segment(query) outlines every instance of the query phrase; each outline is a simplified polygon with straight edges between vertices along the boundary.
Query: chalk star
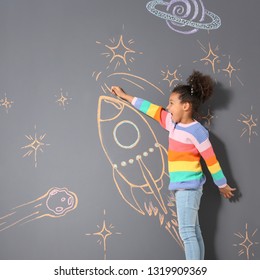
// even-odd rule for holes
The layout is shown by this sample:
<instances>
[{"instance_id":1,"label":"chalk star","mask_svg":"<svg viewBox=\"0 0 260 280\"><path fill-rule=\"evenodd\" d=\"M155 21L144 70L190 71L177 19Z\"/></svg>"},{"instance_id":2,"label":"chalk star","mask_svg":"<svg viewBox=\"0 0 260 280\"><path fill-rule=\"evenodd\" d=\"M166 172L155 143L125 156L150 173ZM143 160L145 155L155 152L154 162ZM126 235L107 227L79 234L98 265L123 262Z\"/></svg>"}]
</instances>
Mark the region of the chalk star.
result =
<instances>
[{"instance_id":1,"label":"chalk star","mask_svg":"<svg viewBox=\"0 0 260 280\"><path fill-rule=\"evenodd\" d=\"M11 108L11 107L14 102L8 99L6 95L6 92L5 94L5 98L0 100L0 106L1 106L5 107L6 111L6 113L8 113L8 109Z\"/></svg>"},{"instance_id":2,"label":"chalk star","mask_svg":"<svg viewBox=\"0 0 260 280\"><path fill-rule=\"evenodd\" d=\"M46 134L46 133L40 136L38 140L37 134L35 131L35 133L34 137L30 135L29 136L25 135L27 139L31 141L32 142L28 145L22 147L21 149L29 149L29 151L24 154L23 157L29 156L34 153L35 168L36 166L37 168L37 153L39 149L42 153L43 151L42 147L45 146L46 146L50 145L42 142L41 141L45 138ZM35 129L36 131L36 126L35 125Z\"/></svg>"},{"instance_id":3,"label":"chalk star","mask_svg":"<svg viewBox=\"0 0 260 280\"><path fill-rule=\"evenodd\" d=\"M213 73L215 73L215 61L220 57L214 53L211 47L211 46L209 42L209 50L207 56L199 60L204 61L205 61L210 63L212 67Z\"/></svg>"},{"instance_id":4,"label":"chalk star","mask_svg":"<svg viewBox=\"0 0 260 280\"><path fill-rule=\"evenodd\" d=\"M233 70L234 71L236 71L236 69L232 66L230 62L229 63L227 67L227 68L221 70L228 72L230 78L231 78Z\"/></svg>"},{"instance_id":5,"label":"chalk star","mask_svg":"<svg viewBox=\"0 0 260 280\"><path fill-rule=\"evenodd\" d=\"M112 47L107 45L105 45L112 53L113 55L110 61L110 64L114 59L118 58L122 59L124 61L125 65L127 65L126 56L129 53L135 53L135 51L125 46L122 35L120 35L120 38L116 46ZM120 52L121 50L121 54Z\"/></svg>"}]
</instances>

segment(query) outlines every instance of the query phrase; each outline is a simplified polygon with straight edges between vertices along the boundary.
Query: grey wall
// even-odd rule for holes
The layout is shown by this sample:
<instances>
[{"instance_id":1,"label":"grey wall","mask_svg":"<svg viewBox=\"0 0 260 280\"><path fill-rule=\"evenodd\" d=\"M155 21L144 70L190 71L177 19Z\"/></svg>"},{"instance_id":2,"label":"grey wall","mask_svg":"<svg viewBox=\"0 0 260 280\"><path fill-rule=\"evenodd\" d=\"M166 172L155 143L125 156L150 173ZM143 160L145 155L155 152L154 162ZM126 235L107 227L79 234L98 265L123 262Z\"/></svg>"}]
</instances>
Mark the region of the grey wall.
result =
<instances>
[{"instance_id":1,"label":"grey wall","mask_svg":"<svg viewBox=\"0 0 260 280\"><path fill-rule=\"evenodd\" d=\"M161 153L163 147L167 147L167 134L151 119L143 118L124 104L103 101L99 112L98 103L100 96L111 97L105 87L116 84L122 86L127 92L166 106L171 88L178 82L184 82L194 68L210 75L217 81L215 96L202 109L203 122L210 129L212 142L230 185L239 189L234 201L222 200L208 172L200 212L201 224L206 246L206 259L260 259L259 208L259 135L258 120L260 107L259 90L259 4L254 1L210 1L203 0L204 7L221 18L221 25L218 29L209 31L200 29L192 34L184 34L170 29L165 20L150 13L146 8L147 0L130 1L108 0L93 1L81 0L0 0L0 119L1 142L0 149L0 259L184 259L184 252L166 228L168 221L174 220L175 207L167 190L167 176L160 178L165 160ZM152 193L142 186L144 174L149 175L155 189L160 188L160 193L167 207L167 216ZM114 127L120 121L132 121L120 126L116 135L120 143L130 147L140 134L140 146L129 149L120 148L113 135ZM141 174L135 158L139 153L143 157L147 171ZM123 178L113 172L113 164L117 164ZM134 207L133 193L144 213ZM135 163L121 166L121 162L133 158ZM209 112L212 116L210 123L204 118ZM117 121L117 114L123 107L124 111ZM160 148L154 147L155 139L161 144ZM207 16L202 22L210 22L211 18ZM174 233L174 222L170 224ZM59 100L62 94L66 100ZM97 122L101 119L110 121Z\"/></svg>"}]
</instances>

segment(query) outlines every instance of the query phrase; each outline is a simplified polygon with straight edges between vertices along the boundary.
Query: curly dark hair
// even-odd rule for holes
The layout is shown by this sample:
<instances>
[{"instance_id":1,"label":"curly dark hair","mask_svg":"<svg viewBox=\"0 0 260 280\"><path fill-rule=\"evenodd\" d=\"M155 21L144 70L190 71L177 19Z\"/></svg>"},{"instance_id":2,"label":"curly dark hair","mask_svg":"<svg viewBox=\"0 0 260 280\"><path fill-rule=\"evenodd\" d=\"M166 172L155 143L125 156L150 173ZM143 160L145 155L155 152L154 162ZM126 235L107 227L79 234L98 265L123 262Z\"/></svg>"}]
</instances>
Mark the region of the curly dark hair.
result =
<instances>
[{"instance_id":1,"label":"curly dark hair","mask_svg":"<svg viewBox=\"0 0 260 280\"><path fill-rule=\"evenodd\" d=\"M214 81L212 79L209 75L203 75L201 72L197 71L193 71L193 72L187 79L187 84L179 84L171 91L180 94L180 99L182 103L187 102L191 103L192 107L193 113L197 113L200 105L210 98L213 92L214 85Z\"/></svg>"}]
</instances>

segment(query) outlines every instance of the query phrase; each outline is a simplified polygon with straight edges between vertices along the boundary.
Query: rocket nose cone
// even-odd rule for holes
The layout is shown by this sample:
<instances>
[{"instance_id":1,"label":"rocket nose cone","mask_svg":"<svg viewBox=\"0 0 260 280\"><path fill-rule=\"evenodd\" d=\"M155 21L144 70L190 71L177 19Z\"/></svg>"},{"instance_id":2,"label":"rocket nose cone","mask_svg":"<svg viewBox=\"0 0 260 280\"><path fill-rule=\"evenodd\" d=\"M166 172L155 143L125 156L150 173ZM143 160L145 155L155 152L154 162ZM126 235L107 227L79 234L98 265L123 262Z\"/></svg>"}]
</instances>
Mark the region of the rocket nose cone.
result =
<instances>
[{"instance_id":1,"label":"rocket nose cone","mask_svg":"<svg viewBox=\"0 0 260 280\"><path fill-rule=\"evenodd\" d=\"M98 121L108 121L117 118L121 113L124 107L123 102L113 97L105 96L100 96L98 104L98 113L97 118L98 116Z\"/></svg>"}]
</instances>

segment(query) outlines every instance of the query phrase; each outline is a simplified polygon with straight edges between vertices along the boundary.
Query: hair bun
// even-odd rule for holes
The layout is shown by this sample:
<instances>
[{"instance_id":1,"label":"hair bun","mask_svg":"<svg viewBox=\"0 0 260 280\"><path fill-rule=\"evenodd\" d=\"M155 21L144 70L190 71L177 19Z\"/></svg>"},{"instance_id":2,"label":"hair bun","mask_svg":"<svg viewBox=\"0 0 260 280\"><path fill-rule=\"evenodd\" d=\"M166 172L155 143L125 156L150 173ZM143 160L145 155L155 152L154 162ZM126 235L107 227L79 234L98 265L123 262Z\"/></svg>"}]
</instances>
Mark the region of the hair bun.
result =
<instances>
[{"instance_id":1,"label":"hair bun","mask_svg":"<svg viewBox=\"0 0 260 280\"><path fill-rule=\"evenodd\" d=\"M193 73L188 77L187 82L190 87L191 87L191 91L193 95L198 97L201 101L203 103L207 100L208 100L211 95L212 95L214 86L214 82L210 76L208 75L203 75L201 72L197 71L193 71Z\"/></svg>"}]
</instances>

